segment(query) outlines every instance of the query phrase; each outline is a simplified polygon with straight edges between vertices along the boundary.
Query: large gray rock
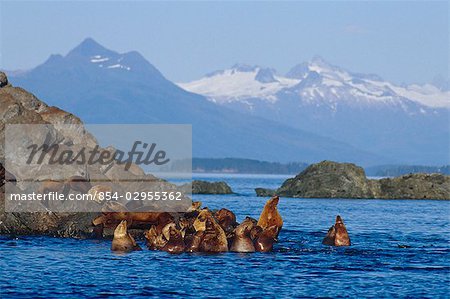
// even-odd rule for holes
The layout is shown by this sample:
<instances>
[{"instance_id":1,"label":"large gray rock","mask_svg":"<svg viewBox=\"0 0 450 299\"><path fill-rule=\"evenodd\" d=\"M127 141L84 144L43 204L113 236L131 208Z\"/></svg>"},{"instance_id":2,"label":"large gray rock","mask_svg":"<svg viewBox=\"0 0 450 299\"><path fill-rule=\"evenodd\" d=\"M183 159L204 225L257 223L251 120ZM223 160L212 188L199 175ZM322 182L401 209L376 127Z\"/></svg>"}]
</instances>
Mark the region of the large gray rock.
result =
<instances>
[{"instance_id":1,"label":"large gray rock","mask_svg":"<svg viewBox=\"0 0 450 299\"><path fill-rule=\"evenodd\" d=\"M195 180L191 183L185 184L180 187L182 191L189 194L192 190L192 194L233 194L231 187L224 182L210 182L198 180Z\"/></svg>"},{"instance_id":2,"label":"large gray rock","mask_svg":"<svg viewBox=\"0 0 450 299\"><path fill-rule=\"evenodd\" d=\"M338 163L330 161L325 161L311 165L297 176L293 178L286 180L276 192L278 196L295 197L324 198L369 198L373 197L371 185L366 178L364 170L356 165L347 163Z\"/></svg>"},{"instance_id":3,"label":"large gray rock","mask_svg":"<svg viewBox=\"0 0 450 299\"><path fill-rule=\"evenodd\" d=\"M433 199L450 200L450 176L441 174L430 174L418 173L416 174L410 174L392 178L387 178L376 181L376 189L374 189L375 197L379 198L392 199L400 198L411 199Z\"/></svg>"},{"instance_id":4,"label":"large gray rock","mask_svg":"<svg viewBox=\"0 0 450 299\"><path fill-rule=\"evenodd\" d=\"M319 163L311 165L296 177L286 180L282 185L275 193L280 196L293 197L316 198L370 198L393 199L445 199L450 200L450 176L439 174L411 174L393 178L387 178L379 180L368 180L363 169L353 164L324 161Z\"/></svg>"},{"instance_id":5,"label":"large gray rock","mask_svg":"<svg viewBox=\"0 0 450 299\"><path fill-rule=\"evenodd\" d=\"M29 187L25 187L23 178L30 178L40 181L69 176L81 176L93 184L112 185L114 191L118 190L143 191L177 190L177 186L145 173L139 166L133 164L128 172L123 167L114 161L110 167L103 167L97 164L89 165L70 164L59 167L50 167L44 161L34 173L24 167L16 167L14 158L19 159L24 158L22 149L37 140L46 140L46 144L57 144L63 149L71 149L78 153L82 147L88 151L97 145L97 140L84 127L80 119L74 115L55 107L50 107L30 93L21 88L14 87L8 84L2 84L8 80L4 74L0 72L0 106L0 197L0 234L23 235L46 235L62 237L75 237L79 238L92 236L96 232L91 221L101 213L85 212L51 212L43 206L36 212L19 208L28 204L28 202L20 203L16 208L5 210L5 176L12 174L17 178L17 182L12 187L10 182L7 188L13 188L14 193L23 193L29 191ZM17 149L8 156L8 172L3 168L5 157L5 128L6 124L41 124L49 126L32 126L25 130L21 129L11 137L19 141ZM172 206L166 206L162 203L159 208L176 209ZM185 201L180 201L184 204L178 211L185 211L190 205L184 209ZM112 235L112 229L105 233ZM36 206L40 202L32 202ZM83 192L71 190L70 192Z\"/></svg>"},{"instance_id":6,"label":"large gray rock","mask_svg":"<svg viewBox=\"0 0 450 299\"><path fill-rule=\"evenodd\" d=\"M259 197L272 197L277 194L276 193L277 190L265 188L255 188L256 195Z\"/></svg>"}]
</instances>

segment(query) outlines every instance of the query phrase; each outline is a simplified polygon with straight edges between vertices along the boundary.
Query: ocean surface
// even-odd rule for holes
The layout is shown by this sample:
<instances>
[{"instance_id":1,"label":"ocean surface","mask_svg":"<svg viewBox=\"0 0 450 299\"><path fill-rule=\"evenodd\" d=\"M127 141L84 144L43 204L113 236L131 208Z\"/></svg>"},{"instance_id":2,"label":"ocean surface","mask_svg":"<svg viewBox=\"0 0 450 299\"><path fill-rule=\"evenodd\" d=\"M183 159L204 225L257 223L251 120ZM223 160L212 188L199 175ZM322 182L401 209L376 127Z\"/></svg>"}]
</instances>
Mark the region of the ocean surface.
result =
<instances>
[{"instance_id":1,"label":"ocean surface","mask_svg":"<svg viewBox=\"0 0 450 299\"><path fill-rule=\"evenodd\" d=\"M64 239L44 237L0 237L0 298L21 297L48 298L119 297L253 297L276 298L311 297L379 297L450 298L450 202L446 201L323 199L302 199L280 198L279 210L284 220L284 226L272 253L241 254L237 253L211 254L191 254L171 255L167 253L145 250L121 255L110 252L110 241ZM226 180L237 194L233 195L208 195L194 196L194 200L200 200L211 209L227 208L235 212L240 222L247 215L257 218L267 199L255 197L254 187L277 188L287 176L231 175L201 175L196 178L211 180ZM352 243L352 247L336 248L322 245L321 241L338 213L342 216L347 227Z\"/></svg>"}]
</instances>

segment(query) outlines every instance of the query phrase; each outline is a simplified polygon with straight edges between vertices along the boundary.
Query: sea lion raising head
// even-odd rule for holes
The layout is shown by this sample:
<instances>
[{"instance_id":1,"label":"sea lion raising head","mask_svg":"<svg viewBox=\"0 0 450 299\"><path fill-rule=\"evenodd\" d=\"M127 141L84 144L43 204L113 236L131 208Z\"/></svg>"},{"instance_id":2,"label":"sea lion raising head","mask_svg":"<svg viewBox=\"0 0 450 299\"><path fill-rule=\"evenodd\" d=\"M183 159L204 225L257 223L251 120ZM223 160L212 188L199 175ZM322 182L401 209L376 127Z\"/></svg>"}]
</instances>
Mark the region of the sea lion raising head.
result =
<instances>
[{"instance_id":1,"label":"sea lion raising head","mask_svg":"<svg viewBox=\"0 0 450 299\"><path fill-rule=\"evenodd\" d=\"M335 246L350 246L351 244L350 237L349 239L348 233L341 217L339 215L336 217L335 230L336 228Z\"/></svg>"},{"instance_id":2,"label":"sea lion raising head","mask_svg":"<svg viewBox=\"0 0 450 299\"><path fill-rule=\"evenodd\" d=\"M283 225L283 221L281 216L278 211L277 207L279 200L279 196L275 196L270 199L266 203L258 221L257 225L264 229L275 225L276 226L278 231L277 234L278 235Z\"/></svg>"},{"instance_id":3,"label":"sea lion raising head","mask_svg":"<svg viewBox=\"0 0 450 299\"><path fill-rule=\"evenodd\" d=\"M335 223L328 231L326 236L322 242L324 245L337 246L350 246L351 244L350 237L349 239L348 233L341 217L339 215L336 217L336 221Z\"/></svg>"},{"instance_id":4,"label":"sea lion raising head","mask_svg":"<svg viewBox=\"0 0 450 299\"><path fill-rule=\"evenodd\" d=\"M128 221L124 220L119 223L114 232L114 237L112 243L111 249L112 251L121 252L130 252L136 250L141 250L140 246L136 243L133 237L128 233L127 228L127 222Z\"/></svg>"}]
</instances>

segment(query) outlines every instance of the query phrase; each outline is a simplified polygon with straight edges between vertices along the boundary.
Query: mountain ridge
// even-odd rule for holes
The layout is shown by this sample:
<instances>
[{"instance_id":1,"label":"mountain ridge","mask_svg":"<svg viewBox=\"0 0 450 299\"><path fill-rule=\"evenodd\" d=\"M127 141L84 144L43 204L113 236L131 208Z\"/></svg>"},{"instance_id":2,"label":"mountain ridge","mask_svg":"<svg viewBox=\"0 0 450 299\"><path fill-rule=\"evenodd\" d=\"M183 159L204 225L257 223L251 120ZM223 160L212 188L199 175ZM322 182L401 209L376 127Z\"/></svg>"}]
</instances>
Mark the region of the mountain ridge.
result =
<instances>
[{"instance_id":1,"label":"mountain ridge","mask_svg":"<svg viewBox=\"0 0 450 299\"><path fill-rule=\"evenodd\" d=\"M256 80L256 69L240 71L232 68L217 72L213 75L179 85L187 90L202 94L214 103L247 114L277 121L292 127L312 132L323 136L332 137L366 150L385 154L398 159L404 158L409 164L449 164L450 131L448 126L450 118L450 92L436 88L430 84L422 86L415 85L399 86L389 82L374 74L366 74L354 73L326 62L323 58L315 57L312 61L301 63L295 66L284 76L275 73L276 82L264 83Z\"/></svg>"},{"instance_id":2,"label":"mountain ridge","mask_svg":"<svg viewBox=\"0 0 450 299\"><path fill-rule=\"evenodd\" d=\"M102 47L92 39L87 39L64 56L57 55L50 58L44 63L25 73L9 78L17 86L23 86L51 104L78 115L86 123L190 123L193 127L193 156L212 157L236 156L271 161L283 161L300 160L310 162L318 161L324 158L356 162L368 165L378 164L380 160L390 163L394 160L367 151L363 151L343 142L271 121L258 117L252 117L212 103L202 96L184 90L168 80L149 62L136 52L119 53Z\"/></svg>"}]
</instances>

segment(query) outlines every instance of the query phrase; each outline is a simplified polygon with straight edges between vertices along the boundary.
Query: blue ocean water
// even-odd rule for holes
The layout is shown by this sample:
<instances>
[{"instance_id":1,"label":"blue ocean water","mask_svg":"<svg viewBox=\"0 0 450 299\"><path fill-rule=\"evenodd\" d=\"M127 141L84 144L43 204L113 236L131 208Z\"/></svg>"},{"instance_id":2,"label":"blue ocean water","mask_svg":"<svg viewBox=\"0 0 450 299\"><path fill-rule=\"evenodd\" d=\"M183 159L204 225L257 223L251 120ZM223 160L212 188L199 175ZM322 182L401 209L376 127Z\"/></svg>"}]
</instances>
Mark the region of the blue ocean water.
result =
<instances>
[{"instance_id":1,"label":"blue ocean water","mask_svg":"<svg viewBox=\"0 0 450 299\"><path fill-rule=\"evenodd\" d=\"M0 298L18 297L51 298L114 297L239 297L289 298L296 297L382 297L449 298L450 290L450 202L446 201L323 199L302 199L280 198L279 209L284 219L284 226L273 252L265 254L260 253L246 254L231 253L219 254L192 254L170 255L166 253L147 250L120 255L110 252L110 241L64 239L43 237L0 237ZM276 188L286 177L282 176L232 175L201 175L200 179L228 181L237 195L195 196L195 200L201 200L203 205L213 209L225 207L234 211L240 221L247 215L257 218L267 198L255 198L253 188L258 187ZM335 248L322 245L321 241L338 213L342 216L349 232L353 246L346 248Z\"/></svg>"}]
</instances>

